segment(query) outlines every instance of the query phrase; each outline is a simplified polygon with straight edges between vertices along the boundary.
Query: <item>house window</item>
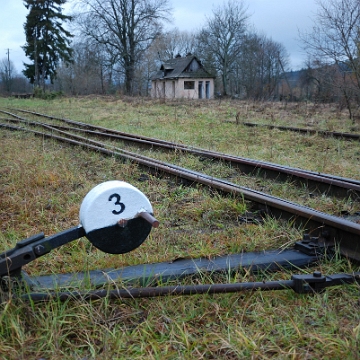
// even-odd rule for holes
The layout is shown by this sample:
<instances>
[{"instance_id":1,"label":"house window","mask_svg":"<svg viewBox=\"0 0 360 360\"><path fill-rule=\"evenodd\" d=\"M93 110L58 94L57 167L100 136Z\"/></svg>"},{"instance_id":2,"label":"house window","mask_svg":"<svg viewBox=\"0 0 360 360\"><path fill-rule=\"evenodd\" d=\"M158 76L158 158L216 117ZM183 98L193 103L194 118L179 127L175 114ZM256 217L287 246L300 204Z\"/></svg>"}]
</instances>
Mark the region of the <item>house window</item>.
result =
<instances>
[{"instance_id":1,"label":"house window","mask_svg":"<svg viewBox=\"0 0 360 360\"><path fill-rule=\"evenodd\" d=\"M184 89L187 90L194 90L195 88L195 81L184 81Z\"/></svg>"}]
</instances>

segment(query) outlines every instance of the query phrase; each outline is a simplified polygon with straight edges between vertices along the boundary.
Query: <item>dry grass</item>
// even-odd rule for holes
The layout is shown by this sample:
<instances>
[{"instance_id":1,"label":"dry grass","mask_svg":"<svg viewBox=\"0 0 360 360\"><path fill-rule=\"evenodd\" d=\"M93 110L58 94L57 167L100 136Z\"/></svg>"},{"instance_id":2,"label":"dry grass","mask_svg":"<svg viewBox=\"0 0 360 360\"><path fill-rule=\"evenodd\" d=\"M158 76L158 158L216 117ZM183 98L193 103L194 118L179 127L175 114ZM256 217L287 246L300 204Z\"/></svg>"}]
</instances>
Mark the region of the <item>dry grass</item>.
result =
<instances>
[{"instance_id":1,"label":"dry grass","mask_svg":"<svg viewBox=\"0 0 360 360\"><path fill-rule=\"evenodd\" d=\"M11 359L179 359L257 359L284 358L305 359L332 358L359 359L359 289L357 285L329 288L323 294L301 295L288 291L129 300L113 300L53 302L38 304L9 301L1 304L0 323L0 358ZM171 179L141 176L146 171L132 164L29 135L0 130L0 158L0 251L8 249L21 239L43 231L48 235L77 225L80 202L90 189L99 183L112 179L124 180L136 186L150 198L161 226L153 231L142 246L129 254L114 256L95 250L86 239L75 241L28 265L25 269L31 274L40 274L98 269L159 261L168 261L179 257L219 255L234 252L268 249L294 243L301 235L301 230L271 219L260 225L238 223L238 217L250 206L239 198L222 198L201 188L178 187ZM310 104L247 104L239 102L212 102L208 104L180 102L160 104L141 99L84 98L80 99L64 99L47 102L35 100L0 100L0 105L26 108L131 132L182 142L244 156L249 156L310 169L323 169L338 175L360 178L359 160L360 150L359 143L236 126L236 114L240 112L247 121L262 122L277 121L289 125L305 123ZM338 115L330 109L313 114L319 128L325 124L327 117L334 116L334 130L348 131L350 126L345 116ZM315 268L326 273L358 270L357 266L342 259L333 259ZM257 278L247 273L239 273L222 280L251 281ZM278 279L289 279L290 273L280 272L272 275L259 275ZM199 166L195 159L177 159L184 166ZM353 210L358 208L358 203L338 202L338 208L349 207ZM285 195L296 191L288 184L278 191ZM273 117L266 115L271 109ZM222 173L223 169L210 169Z\"/></svg>"},{"instance_id":2,"label":"dry grass","mask_svg":"<svg viewBox=\"0 0 360 360\"><path fill-rule=\"evenodd\" d=\"M94 124L119 130L173 141L231 154L269 161L316 171L332 173L341 176L360 178L360 169L351 165L360 160L360 143L333 139L326 139L313 135L300 135L289 132L259 128L249 128L241 125L241 121L269 124L306 127L308 123L309 110L316 119L310 128L316 129L352 132L354 128L345 111L339 112L334 105L327 105L272 103L249 103L231 100L219 102L214 100L206 103L178 101L162 103L141 99L131 99L91 97L92 98L66 98L51 102L36 101L22 102L15 99L2 101L4 105L23 108ZM240 118L240 124L236 126L236 117ZM354 132L360 133L360 128Z\"/></svg>"}]
</instances>

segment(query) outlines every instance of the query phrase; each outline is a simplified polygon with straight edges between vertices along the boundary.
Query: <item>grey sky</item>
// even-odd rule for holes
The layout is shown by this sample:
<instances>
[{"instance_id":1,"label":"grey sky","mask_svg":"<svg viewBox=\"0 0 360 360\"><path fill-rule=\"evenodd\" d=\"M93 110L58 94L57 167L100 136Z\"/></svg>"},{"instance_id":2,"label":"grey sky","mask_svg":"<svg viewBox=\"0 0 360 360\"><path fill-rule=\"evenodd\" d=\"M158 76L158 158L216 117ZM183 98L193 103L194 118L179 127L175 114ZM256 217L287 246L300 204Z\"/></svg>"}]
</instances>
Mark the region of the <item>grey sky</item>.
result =
<instances>
[{"instance_id":1,"label":"grey sky","mask_svg":"<svg viewBox=\"0 0 360 360\"><path fill-rule=\"evenodd\" d=\"M257 31L266 35L274 41L282 43L285 47L290 56L291 68L294 70L301 68L306 58L302 52L296 39L298 36L298 30L303 31L311 29L313 16L317 9L316 0L245 0L248 7L248 12L251 16L249 20ZM0 60L7 58L7 52L9 48L10 58L14 64L18 73L23 69L23 63L28 61L20 47L25 44L25 39L23 25L26 19L27 12L22 0L0 0ZM220 6L225 2L221 0L170 0L173 10L173 17L172 26L184 30L195 30L200 28L206 22L206 16L211 16L213 8Z\"/></svg>"}]
</instances>

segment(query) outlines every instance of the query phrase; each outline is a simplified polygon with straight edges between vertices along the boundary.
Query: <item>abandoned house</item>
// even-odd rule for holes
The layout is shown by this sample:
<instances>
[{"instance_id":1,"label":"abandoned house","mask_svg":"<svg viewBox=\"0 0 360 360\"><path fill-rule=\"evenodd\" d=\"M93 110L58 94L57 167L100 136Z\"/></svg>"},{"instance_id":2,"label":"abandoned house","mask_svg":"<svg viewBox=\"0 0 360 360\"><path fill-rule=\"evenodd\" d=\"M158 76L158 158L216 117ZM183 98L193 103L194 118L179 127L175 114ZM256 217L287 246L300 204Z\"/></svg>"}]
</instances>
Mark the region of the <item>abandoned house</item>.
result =
<instances>
[{"instance_id":1,"label":"abandoned house","mask_svg":"<svg viewBox=\"0 0 360 360\"><path fill-rule=\"evenodd\" d=\"M151 97L156 98L167 98L171 99L176 98L203 99L210 99L214 98L214 76L207 72L196 56L189 54L185 57L178 55L174 58L162 64L159 71L156 72L151 78Z\"/></svg>"}]
</instances>

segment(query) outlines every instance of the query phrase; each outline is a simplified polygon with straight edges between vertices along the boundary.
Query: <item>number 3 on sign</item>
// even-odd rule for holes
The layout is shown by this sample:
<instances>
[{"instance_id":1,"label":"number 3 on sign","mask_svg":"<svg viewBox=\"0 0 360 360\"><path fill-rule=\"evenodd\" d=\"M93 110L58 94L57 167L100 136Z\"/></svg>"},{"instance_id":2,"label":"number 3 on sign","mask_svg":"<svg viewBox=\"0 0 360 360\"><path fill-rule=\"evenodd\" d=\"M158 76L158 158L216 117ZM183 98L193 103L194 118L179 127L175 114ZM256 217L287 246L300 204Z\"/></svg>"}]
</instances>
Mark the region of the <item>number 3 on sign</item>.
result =
<instances>
[{"instance_id":1,"label":"number 3 on sign","mask_svg":"<svg viewBox=\"0 0 360 360\"><path fill-rule=\"evenodd\" d=\"M125 209L125 204L124 204L120 202L121 198L119 194L115 193L111 195L110 194L108 201L113 201L114 198L115 200L114 205L119 206L120 206L120 209L118 210L114 210L111 212L115 215L118 215L122 213Z\"/></svg>"}]
</instances>

